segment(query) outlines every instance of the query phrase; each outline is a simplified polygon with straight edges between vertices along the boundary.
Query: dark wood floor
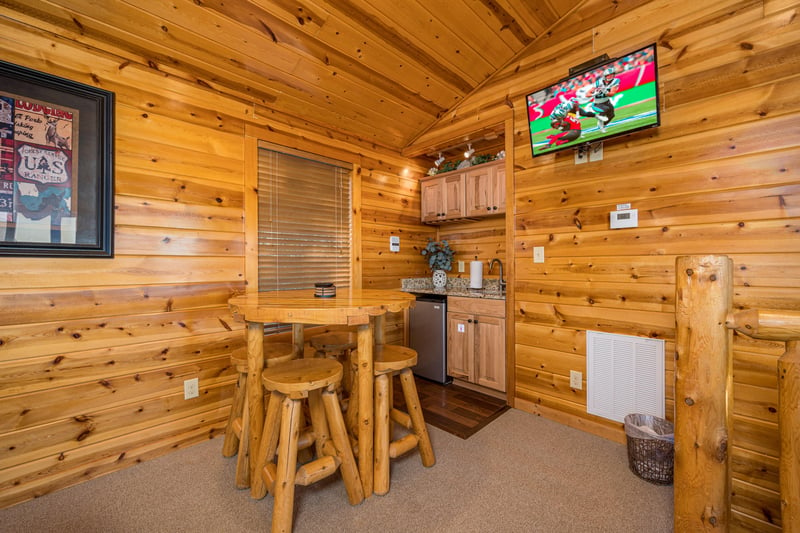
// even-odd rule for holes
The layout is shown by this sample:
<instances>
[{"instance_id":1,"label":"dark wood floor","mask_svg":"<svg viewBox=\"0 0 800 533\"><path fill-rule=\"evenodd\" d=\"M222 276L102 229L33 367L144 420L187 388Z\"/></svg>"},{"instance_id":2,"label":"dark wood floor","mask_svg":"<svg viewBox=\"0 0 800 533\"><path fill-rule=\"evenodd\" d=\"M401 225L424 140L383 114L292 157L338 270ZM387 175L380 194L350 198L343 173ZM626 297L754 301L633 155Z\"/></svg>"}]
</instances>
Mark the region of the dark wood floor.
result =
<instances>
[{"instance_id":1,"label":"dark wood floor","mask_svg":"<svg viewBox=\"0 0 800 533\"><path fill-rule=\"evenodd\" d=\"M465 439L475 433L500 415L508 408L504 400L452 384L446 385L439 384L416 376L416 383L426 423ZM394 391L395 405L404 405L399 378L395 377Z\"/></svg>"}]
</instances>

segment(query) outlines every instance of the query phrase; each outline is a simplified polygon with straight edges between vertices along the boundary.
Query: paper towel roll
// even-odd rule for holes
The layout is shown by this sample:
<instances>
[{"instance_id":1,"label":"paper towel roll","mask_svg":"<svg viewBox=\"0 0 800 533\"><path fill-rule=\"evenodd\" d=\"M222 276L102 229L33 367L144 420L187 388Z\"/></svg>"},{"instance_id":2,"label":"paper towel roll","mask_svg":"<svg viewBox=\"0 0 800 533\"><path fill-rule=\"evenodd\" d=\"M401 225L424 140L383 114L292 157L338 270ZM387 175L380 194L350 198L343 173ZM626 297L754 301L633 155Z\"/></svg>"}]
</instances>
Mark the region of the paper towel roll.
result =
<instances>
[{"instance_id":1,"label":"paper towel roll","mask_svg":"<svg viewBox=\"0 0 800 533\"><path fill-rule=\"evenodd\" d=\"M477 289L482 288L482 283L483 261L470 261L470 288Z\"/></svg>"}]
</instances>

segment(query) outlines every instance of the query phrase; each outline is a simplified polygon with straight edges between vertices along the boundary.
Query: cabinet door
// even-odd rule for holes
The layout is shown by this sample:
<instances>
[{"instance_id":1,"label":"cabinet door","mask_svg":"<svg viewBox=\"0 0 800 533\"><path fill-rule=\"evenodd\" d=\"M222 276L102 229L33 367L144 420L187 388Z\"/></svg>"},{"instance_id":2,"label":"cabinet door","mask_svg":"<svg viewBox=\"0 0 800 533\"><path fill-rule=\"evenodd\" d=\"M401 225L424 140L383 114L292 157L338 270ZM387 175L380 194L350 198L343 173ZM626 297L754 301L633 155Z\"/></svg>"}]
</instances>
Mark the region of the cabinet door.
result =
<instances>
[{"instance_id":1,"label":"cabinet door","mask_svg":"<svg viewBox=\"0 0 800 533\"><path fill-rule=\"evenodd\" d=\"M485 216L492 213L491 198L491 194L494 170L495 167L481 167L467 172L465 177L466 199L466 215L470 217L477 216Z\"/></svg>"},{"instance_id":2,"label":"cabinet door","mask_svg":"<svg viewBox=\"0 0 800 533\"><path fill-rule=\"evenodd\" d=\"M464 191L465 173L460 174L444 176L444 206L445 218L449 219L454 218L464 218L466 213L465 204Z\"/></svg>"},{"instance_id":3,"label":"cabinet door","mask_svg":"<svg viewBox=\"0 0 800 533\"><path fill-rule=\"evenodd\" d=\"M491 214L505 213L506 209L506 176L505 163L504 161L496 167L493 167L494 172L493 173L491 183L491 192L490 196L491 200Z\"/></svg>"},{"instance_id":4,"label":"cabinet door","mask_svg":"<svg viewBox=\"0 0 800 533\"><path fill-rule=\"evenodd\" d=\"M472 315L457 313L447 313L447 372L450 376L474 382L474 338L473 319Z\"/></svg>"},{"instance_id":5,"label":"cabinet door","mask_svg":"<svg viewBox=\"0 0 800 533\"><path fill-rule=\"evenodd\" d=\"M435 221L444 216L444 181L441 179L425 181L421 183L421 221L426 222Z\"/></svg>"},{"instance_id":6,"label":"cabinet door","mask_svg":"<svg viewBox=\"0 0 800 533\"><path fill-rule=\"evenodd\" d=\"M475 357L477 364L477 383L482 386L505 392L505 365L506 361L505 350L505 322L503 318L484 316L476 316L473 322L475 329Z\"/></svg>"}]
</instances>

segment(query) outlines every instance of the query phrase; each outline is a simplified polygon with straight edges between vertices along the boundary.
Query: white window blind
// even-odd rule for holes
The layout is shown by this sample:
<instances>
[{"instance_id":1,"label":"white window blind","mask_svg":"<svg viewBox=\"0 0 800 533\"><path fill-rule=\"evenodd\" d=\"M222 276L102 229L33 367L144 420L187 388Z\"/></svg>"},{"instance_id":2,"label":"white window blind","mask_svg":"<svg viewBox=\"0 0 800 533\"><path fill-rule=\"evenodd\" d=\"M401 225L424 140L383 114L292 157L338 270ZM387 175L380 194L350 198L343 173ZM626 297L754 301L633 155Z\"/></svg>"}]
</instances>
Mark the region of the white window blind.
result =
<instances>
[{"instance_id":1,"label":"white window blind","mask_svg":"<svg viewBox=\"0 0 800 533\"><path fill-rule=\"evenodd\" d=\"M350 287L351 274L351 181L352 167L344 163L262 142L259 146L259 170L258 189L259 205L258 252L259 256L258 275L259 291L313 288L315 282L334 282L338 288Z\"/></svg>"}]
</instances>

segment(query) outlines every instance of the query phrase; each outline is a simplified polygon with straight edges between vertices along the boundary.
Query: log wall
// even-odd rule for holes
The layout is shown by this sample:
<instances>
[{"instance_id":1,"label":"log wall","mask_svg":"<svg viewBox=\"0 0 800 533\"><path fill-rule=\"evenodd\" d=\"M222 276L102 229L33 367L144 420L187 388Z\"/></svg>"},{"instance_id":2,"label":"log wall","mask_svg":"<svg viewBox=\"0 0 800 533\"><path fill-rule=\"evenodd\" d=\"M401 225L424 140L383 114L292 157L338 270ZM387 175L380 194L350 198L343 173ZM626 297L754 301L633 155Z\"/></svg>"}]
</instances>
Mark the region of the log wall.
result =
<instances>
[{"instance_id":1,"label":"log wall","mask_svg":"<svg viewBox=\"0 0 800 533\"><path fill-rule=\"evenodd\" d=\"M617 440L623 435L619 425L585 414L585 392L569 389L569 370L585 368L585 331L589 329L662 338L667 341L666 410L674 409L672 354L675 346L675 256L690 254L728 254L734 261L734 308L800 309L800 241L797 237L800 187L798 176L800 35L796 0L724 0L712 3L686 0L589 1L478 90L418 142L430 146L474 130L478 123L498 124L513 118L513 176L504 245L498 221L437 228L420 225L417 177L427 166L362 146L337 134L303 130L303 125L273 120L267 108L254 109L192 80L192 74L170 75L148 66L146 58L126 55L112 43L99 42L5 10L0 21L0 47L4 60L114 91L117 95L115 259L2 258L0 266L0 442L0 508L124 467L221 433L227 415L233 378L226 355L243 341L242 325L232 320L225 304L230 294L246 289L245 205L249 126L265 129L264 139L352 161L357 169L357 282L366 287L396 288L401 278L429 275L418 252L429 236L458 238L457 251L483 259L483 253L504 254L513 313L512 400L517 406ZM575 167L571 152L531 159L523 96L566 75L568 68L605 52L616 56L654 41L659 45L662 127L605 143L605 160ZM734 335L733 471L731 524L738 530L779 530L776 363L784 344ZM625 201L639 209L639 229L608 231L607 213ZM182 381L199 376L201 397L183 401ZM390 254L387 241L390 234L401 235L401 253ZM532 246L545 246L545 264L530 262ZM389 339L399 337L400 322L396 318Z\"/></svg>"},{"instance_id":2,"label":"log wall","mask_svg":"<svg viewBox=\"0 0 800 533\"><path fill-rule=\"evenodd\" d=\"M221 434L227 419L236 372L228 363L231 350L244 345L244 325L234 320L227 308L229 296L247 290L248 254L254 243L246 238L246 196L255 192L245 184L256 168L252 139L259 138L351 162L355 169L355 284L371 288L399 288L401 278L424 275L425 263L417 251L436 230L419 223L419 177L424 168L406 157L358 145L329 132L313 131L257 116L239 100L190 81L191 73L168 75L148 64L145 58L126 55L113 44L63 34L49 23L4 10L0 22L0 52L6 61L116 92L115 211L115 257L111 259L63 259L4 257L0 261L0 471L0 509ZM402 315L387 319L387 341L402 341ZM183 399L183 380L199 377L200 396L190 400ZM402 236L401 254L388 253L389 234Z\"/></svg>"},{"instance_id":3,"label":"log wall","mask_svg":"<svg viewBox=\"0 0 800 533\"><path fill-rule=\"evenodd\" d=\"M666 407L671 419L674 408L675 294L675 257L680 255L727 254L735 264L733 305L737 309L764 307L794 310L800 309L800 178L798 174L800 135L800 10L797 2L784 0L699 2L676 0L621 2L589 1L499 73L417 142L423 147L468 130L478 117L502 117L511 112L514 118L514 189L510 194L513 228L507 239L514 284L508 288L514 314L513 399L515 406L622 442L622 425L586 414L586 391L569 388L569 370L585 370L585 331L594 330L664 339L666 343ZM575 166L572 151L531 158L524 96L567 75L569 68L604 53L617 56L655 41L658 45L662 127L605 142L603 161ZM741 531L774 531L782 528L779 499L776 363L784 344L734 335L731 529ZM639 210L639 228L609 231L608 214L618 203L629 203ZM530 260L533 246L545 247L545 264L535 264Z\"/></svg>"}]
</instances>

